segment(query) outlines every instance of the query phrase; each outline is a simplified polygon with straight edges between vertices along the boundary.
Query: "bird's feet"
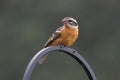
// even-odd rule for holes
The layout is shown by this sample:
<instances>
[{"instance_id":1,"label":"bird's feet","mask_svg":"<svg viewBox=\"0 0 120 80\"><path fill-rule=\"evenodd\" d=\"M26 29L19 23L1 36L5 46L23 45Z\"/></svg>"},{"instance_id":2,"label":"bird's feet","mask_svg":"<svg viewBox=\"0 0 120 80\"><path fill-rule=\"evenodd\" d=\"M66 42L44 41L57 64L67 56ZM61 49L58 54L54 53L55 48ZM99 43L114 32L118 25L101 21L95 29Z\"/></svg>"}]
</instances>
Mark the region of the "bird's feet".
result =
<instances>
[{"instance_id":1,"label":"bird's feet","mask_svg":"<svg viewBox=\"0 0 120 80\"><path fill-rule=\"evenodd\" d=\"M61 49L65 47L64 45L59 45L59 46Z\"/></svg>"}]
</instances>

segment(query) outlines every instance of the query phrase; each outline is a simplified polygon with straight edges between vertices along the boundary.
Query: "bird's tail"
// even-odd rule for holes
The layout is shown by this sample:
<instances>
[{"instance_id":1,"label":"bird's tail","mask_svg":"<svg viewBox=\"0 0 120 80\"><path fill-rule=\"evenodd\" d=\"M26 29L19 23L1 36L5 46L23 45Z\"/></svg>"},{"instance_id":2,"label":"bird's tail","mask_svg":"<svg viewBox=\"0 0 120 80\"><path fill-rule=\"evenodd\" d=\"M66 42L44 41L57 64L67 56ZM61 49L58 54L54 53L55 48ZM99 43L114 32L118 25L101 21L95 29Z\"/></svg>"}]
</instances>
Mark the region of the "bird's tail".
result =
<instances>
[{"instance_id":1,"label":"bird's tail","mask_svg":"<svg viewBox=\"0 0 120 80\"><path fill-rule=\"evenodd\" d=\"M46 60L46 59L48 55L47 53L46 55L42 56L40 60L38 61L40 65L41 64Z\"/></svg>"}]
</instances>

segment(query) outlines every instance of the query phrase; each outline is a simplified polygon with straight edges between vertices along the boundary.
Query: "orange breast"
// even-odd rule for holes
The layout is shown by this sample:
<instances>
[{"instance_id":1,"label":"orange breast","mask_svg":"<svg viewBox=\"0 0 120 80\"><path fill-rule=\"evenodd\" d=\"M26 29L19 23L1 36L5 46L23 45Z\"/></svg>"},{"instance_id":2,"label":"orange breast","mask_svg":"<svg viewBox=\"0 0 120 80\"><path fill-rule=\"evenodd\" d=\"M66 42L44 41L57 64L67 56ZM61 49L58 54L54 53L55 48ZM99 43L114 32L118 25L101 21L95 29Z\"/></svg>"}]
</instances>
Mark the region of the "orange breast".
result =
<instances>
[{"instance_id":1,"label":"orange breast","mask_svg":"<svg viewBox=\"0 0 120 80\"><path fill-rule=\"evenodd\" d=\"M59 37L48 46L52 46L61 45L70 46L74 43L78 36L78 29L74 28L76 29L71 29L66 27L63 27L62 31L61 29L61 36Z\"/></svg>"},{"instance_id":2,"label":"orange breast","mask_svg":"<svg viewBox=\"0 0 120 80\"><path fill-rule=\"evenodd\" d=\"M66 46L70 46L74 43L78 36L78 29L74 28L76 29L72 29L65 27L61 32L62 36L61 34L62 41L62 45L63 44Z\"/></svg>"}]
</instances>

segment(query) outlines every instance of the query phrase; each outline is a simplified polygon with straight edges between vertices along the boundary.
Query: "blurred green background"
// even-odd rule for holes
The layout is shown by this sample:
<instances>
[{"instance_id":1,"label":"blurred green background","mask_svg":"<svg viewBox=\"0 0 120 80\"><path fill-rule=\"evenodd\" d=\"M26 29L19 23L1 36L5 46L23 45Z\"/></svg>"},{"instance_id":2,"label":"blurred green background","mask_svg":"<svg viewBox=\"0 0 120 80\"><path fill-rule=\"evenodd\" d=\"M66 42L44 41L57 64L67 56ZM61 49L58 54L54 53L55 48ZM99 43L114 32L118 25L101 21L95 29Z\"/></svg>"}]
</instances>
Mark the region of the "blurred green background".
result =
<instances>
[{"instance_id":1,"label":"blurred green background","mask_svg":"<svg viewBox=\"0 0 120 80\"><path fill-rule=\"evenodd\" d=\"M95 73L98 80L115 80L113 79L119 80L120 78L120 70L119 72L120 66L120 9L119 0L64 0L0 0L0 80L22 80L23 75L28 63L29 63L30 59L40 50L49 37L58 27L63 26L60 22L64 17L69 16L76 18L79 24L80 35L76 42L72 47L80 52L82 56L86 59L91 66ZM84 72L77 62L74 60L69 56L61 52L54 52L54 54L50 54L46 61L46 62L41 65L37 65L34 71L33 70L32 79L30 80L87 80L86 76Z\"/></svg>"}]
</instances>

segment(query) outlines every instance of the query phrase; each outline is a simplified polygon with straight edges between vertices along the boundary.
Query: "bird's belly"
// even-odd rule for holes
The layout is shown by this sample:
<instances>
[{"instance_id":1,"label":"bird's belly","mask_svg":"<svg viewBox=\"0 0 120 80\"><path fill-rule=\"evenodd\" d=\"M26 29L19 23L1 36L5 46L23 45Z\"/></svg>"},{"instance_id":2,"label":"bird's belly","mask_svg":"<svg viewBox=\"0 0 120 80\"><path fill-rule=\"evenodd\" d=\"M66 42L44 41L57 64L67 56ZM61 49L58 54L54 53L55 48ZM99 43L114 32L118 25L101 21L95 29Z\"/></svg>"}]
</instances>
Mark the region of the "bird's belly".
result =
<instances>
[{"instance_id":1,"label":"bird's belly","mask_svg":"<svg viewBox=\"0 0 120 80\"><path fill-rule=\"evenodd\" d=\"M63 45L68 47L72 45L74 43L78 36L78 31L75 29L67 29L67 28L61 31L61 36L59 37L54 41L50 44L48 45L50 46Z\"/></svg>"},{"instance_id":2,"label":"bird's belly","mask_svg":"<svg viewBox=\"0 0 120 80\"><path fill-rule=\"evenodd\" d=\"M68 31L68 29L62 32L65 33L61 35L62 41L61 45L62 44L66 46L70 46L74 43L78 36L78 31L75 30L77 29L69 29Z\"/></svg>"},{"instance_id":3,"label":"bird's belly","mask_svg":"<svg viewBox=\"0 0 120 80\"><path fill-rule=\"evenodd\" d=\"M71 38L73 37L70 36L66 37L63 39L62 44L66 46L70 46L75 42L76 38Z\"/></svg>"},{"instance_id":4,"label":"bird's belly","mask_svg":"<svg viewBox=\"0 0 120 80\"><path fill-rule=\"evenodd\" d=\"M74 37L71 36L68 36L64 37L66 36L62 36L60 37L50 44L49 46L52 45L52 46L59 45L63 45L68 47L72 45L75 41L77 37L72 38Z\"/></svg>"}]
</instances>

